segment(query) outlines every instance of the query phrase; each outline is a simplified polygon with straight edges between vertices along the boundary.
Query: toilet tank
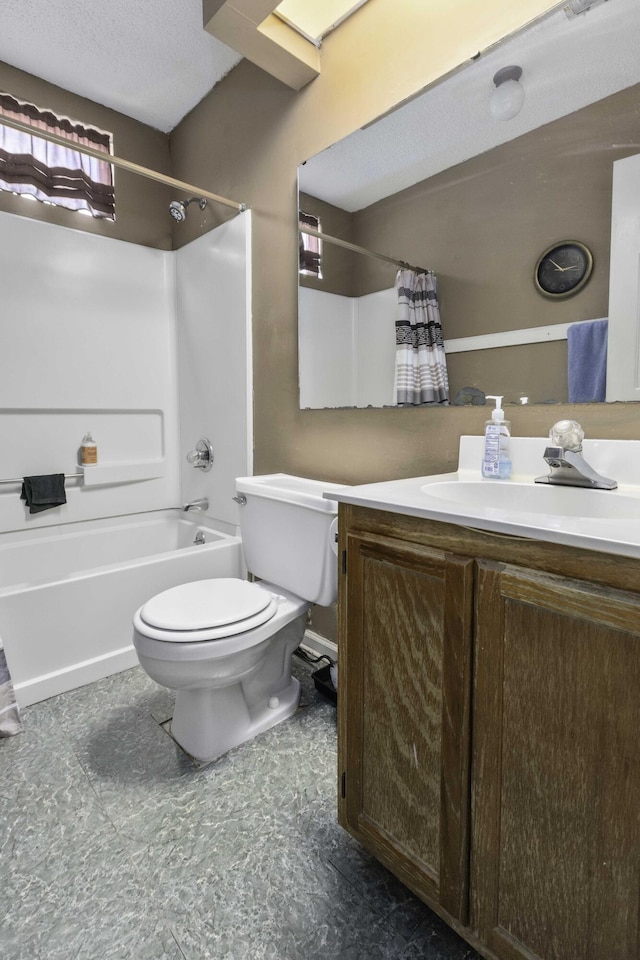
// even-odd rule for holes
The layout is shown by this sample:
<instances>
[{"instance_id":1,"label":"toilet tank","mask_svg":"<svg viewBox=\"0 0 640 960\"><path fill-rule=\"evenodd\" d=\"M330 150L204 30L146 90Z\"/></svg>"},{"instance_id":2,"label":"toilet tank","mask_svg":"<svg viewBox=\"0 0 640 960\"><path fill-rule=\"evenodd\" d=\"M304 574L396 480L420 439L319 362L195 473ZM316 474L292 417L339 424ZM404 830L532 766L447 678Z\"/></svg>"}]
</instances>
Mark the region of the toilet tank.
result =
<instances>
[{"instance_id":1,"label":"toilet tank","mask_svg":"<svg viewBox=\"0 0 640 960\"><path fill-rule=\"evenodd\" d=\"M335 541L337 502L323 497L323 493L340 489L343 485L295 477L283 473L236 479L236 491L247 499L239 510L243 549L246 566L255 576L281 587L310 602L326 606L334 602L337 595L337 546Z\"/></svg>"}]
</instances>

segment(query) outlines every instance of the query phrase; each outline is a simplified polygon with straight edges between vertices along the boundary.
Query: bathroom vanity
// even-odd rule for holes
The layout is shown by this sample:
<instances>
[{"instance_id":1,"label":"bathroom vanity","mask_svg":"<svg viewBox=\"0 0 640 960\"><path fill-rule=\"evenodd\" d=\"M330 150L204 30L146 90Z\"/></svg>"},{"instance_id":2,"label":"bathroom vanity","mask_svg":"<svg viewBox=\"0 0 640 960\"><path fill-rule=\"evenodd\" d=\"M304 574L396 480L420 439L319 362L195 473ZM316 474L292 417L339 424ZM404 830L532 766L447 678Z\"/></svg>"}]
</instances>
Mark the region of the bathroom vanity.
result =
<instances>
[{"instance_id":1,"label":"bathroom vanity","mask_svg":"<svg viewBox=\"0 0 640 960\"><path fill-rule=\"evenodd\" d=\"M532 485L545 442L524 438L515 445L513 481L478 482L481 438L462 438L458 474L347 488L339 499L339 819L343 826L485 957L503 960L629 960L640 956L640 588L640 489L622 481L617 491L553 490ZM611 476L630 478L640 443L592 441L593 460ZM496 506L499 487L515 500L506 510ZM439 483L446 499L428 494ZM552 495L539 506L544 489Z\"/></svg>"}]
</instances>

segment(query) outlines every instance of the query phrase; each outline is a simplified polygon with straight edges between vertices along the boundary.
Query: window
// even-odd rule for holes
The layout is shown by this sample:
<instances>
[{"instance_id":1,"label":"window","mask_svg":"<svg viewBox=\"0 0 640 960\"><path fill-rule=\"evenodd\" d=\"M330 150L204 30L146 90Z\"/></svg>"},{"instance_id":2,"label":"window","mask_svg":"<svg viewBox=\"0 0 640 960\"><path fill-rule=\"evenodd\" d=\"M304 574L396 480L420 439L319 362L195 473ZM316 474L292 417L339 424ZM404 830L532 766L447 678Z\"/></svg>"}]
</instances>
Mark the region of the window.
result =
<instances>
[{"instance_id":1,"label":"window","mask_svg":"<svg viewBox=\"0 0 640 960\"><path fill-rule=\"evenodd\" d=\"M5 93L0 93L0 189L64 207L89 213L96 218L115 220L115 202L113 180L113 169L108 159L111 153L111 134L41 109L30 103L20 101ZM70 146L66 147L2 124L2 116L31 125L69 140ZM73 149L73 143L89 147L105 154L105 160L92 157Z\"/></svg>"},{"instance_id":2,"label":"window","mask_svg":"<svg viewBox=\"0 0 640 960\"><path fill-rule=\"evenodd\" d=\"M318 237L304 231L306 227L316 231L321 232L320 218L311 215L299 210L299 273L305 275L322 279L322 240Z\"/></svg>"}]
</instances>

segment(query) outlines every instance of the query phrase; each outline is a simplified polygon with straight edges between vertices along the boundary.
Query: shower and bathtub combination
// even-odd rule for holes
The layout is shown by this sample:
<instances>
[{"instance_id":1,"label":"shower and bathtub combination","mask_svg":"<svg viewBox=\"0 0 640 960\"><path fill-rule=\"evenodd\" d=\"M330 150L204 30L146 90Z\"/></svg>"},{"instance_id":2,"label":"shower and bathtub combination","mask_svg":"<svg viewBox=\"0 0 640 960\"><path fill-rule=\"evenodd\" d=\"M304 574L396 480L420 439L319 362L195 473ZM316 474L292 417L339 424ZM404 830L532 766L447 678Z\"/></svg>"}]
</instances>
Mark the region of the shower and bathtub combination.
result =
<instances>
[{"instance_id":1,"label":"shower and bathtub combination","mask_svg":"<svg viewBox=\"0 0 640 960\"><path fill-rule=\"evenodd\" d=\"M15 479L0 485L0 635L20 708L141 663L151 678L177 692L171 734L197 760L207 761L289 717L297 707L300 687L291 675L291 656L303 637L310 603L330 604L336 593L335 503L322 496L332 486L294 477L251 478L251 356L248 272L250 241L248 216L229 221L171 254L19 219L7 247L16 252L3 293L9 315L19 314L0 381L0 409L3 419L3 474L11 478L61 472L68 478L65 502L43 513L28 514ZM97 463L74 466L79 441L90 427L97 441ZM33 352L33 340L49 342L52 311L56 316L56 341L48 351ZM57 282L61 263L73 264L73 290ZM183 221L192 198L171 214ZM28 358L31 376L26 383L20 358ZM266 582L248 582L247 569ZM60 304L50 291L60 290Z\"/></svg>"},{"instance_id":2,"label":"shower and bathtub combination","mask_svg":"<svg viewBox=\"0 0 640 960\"><path fill-rule=\"evenodd\" d=\"M4 349L0 364L0 410L3 426L1 479L57 473L66 474L66 504L30 516L16 482L0 486L0 635L19 705L23 707L138 664L132 641L132 618L137 608L156 593L194 579L242 576L243 566L234 480L252 472L250 261L250 211L225 222L173 252L0 212L0 240L3 250ZM197 469L185 459L198 437L209 436L216 451L212 470ZM90 429L98 447L98 463L84 468L76 467L79 444ZM184 502L208 499L209 509L184 511Z\"/></svg>"}]
</instances>

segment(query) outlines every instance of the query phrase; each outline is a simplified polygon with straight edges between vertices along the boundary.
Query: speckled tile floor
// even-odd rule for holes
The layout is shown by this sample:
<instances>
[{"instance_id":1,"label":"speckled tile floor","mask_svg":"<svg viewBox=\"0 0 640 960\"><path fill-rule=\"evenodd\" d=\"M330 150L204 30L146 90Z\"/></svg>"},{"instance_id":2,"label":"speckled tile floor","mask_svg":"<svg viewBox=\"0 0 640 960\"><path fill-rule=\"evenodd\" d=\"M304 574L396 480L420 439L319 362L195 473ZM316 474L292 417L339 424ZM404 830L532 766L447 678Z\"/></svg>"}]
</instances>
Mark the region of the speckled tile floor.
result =
<instances>
[{"instance_id":1,"label":"speckled tile floor","mask_svg":"<svg viewBox=\"0 0 640 960\"><path fill-rule=\"evenodd\" d=\"M335 809L336 724L334 707L314 690L310 667L294 657L295 672L304 685L301 706L294 717L207 767L197 769L159 726L172 715L172 697L137 668L23 710L24 734L0 742L0 954L3 960L326 960L467 960L478 956L337 825Z\"/></svg>"}]
</instances>

